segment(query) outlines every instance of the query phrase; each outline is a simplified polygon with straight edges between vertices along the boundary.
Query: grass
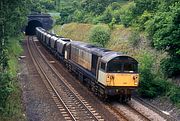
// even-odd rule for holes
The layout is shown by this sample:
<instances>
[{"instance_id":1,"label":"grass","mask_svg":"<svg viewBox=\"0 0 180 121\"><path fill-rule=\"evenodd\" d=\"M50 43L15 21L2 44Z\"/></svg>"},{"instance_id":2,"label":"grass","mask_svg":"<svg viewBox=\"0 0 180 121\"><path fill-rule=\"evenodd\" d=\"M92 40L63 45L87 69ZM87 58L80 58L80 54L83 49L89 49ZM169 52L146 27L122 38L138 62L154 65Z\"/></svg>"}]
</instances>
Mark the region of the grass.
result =
<instances>
[{"instance_id":1,"label":"grass","mask_svg":"<svg viewBox=\"0 0 180 121\"><path fill-rule=\"evenodd\" d=\"M12 77L16 76L17 72L18 60L17 60L19 55L21 54L23 50L20 44L20 41L19 40L23 37L21 36L17 37L14 37L9 39L9 43L8 48L9 46L8 50L9 56L9 62L8 60L10 75L11 73Z\"/></svg>"},{"instance_id":2,"label":"grass","mask_svg":"<svg viewBox=\"0 0 180 121\"><path fill-rule=\"evenodd\" d=\"M86 42L88 41L89 31L93 26L93 25L88 24L84 24L70 23L71 24L66 24L62 26L55 26L54 29L55 33L57 33L59 35L70 38L74 40L82 41L86 41Z\"/></svg>"},{"instance_id":3,"label":"grass","mask_svg":"<svg viewBox=\"0 0 180 121\"><path fill-rule=\"evenodd\" d=\"M23 110L22 101L21 97L22 93L17 77L18 67L18 58L20 54L21 54L23 50L20 44L20 41L18 40L21 40L23 36L21 35L17 36L19 37L15 37L9 38L8 42L8 50L9 58L8 65L9 63L9 68L8 72L10 73L11 79L12 79L11 84L13 88L13 92L11 94L8 98L6 105L5 112L4 114L0 116L0 121L25 121L26 119L23 115Z\"/></svg>"},{"instance_id":4,"label":"grass","mask_svg":"<svg viewBox=\"0 0 180 121\"><path fill-rule=\"evenodd\" d=\"M133 28L126 28L122 25L115 25L115 27L112 31L111 29L111 38L109 42L106 46L106 48L116 51L125 53L137 59L139 58L139 53L146 51L152 52L156 59L155 65L159 68L156 68L157 71L159 69L160 61L163 58L168 55L163 51L157 51L154 49L150 47L150 44L148 40L143 33L140 33L140 41L134 48L130 42L129 38L132 32L133 32ZM83 41L88 42L89 33L92 27L96 25L87 24L75 23L69 23L71 24L66 24L62 26L56 26L53 28L56 34L66 37L70 38L73 40ZM104 24L102 25L106 26L108 25Z\"/></svg>"}]
</instances>

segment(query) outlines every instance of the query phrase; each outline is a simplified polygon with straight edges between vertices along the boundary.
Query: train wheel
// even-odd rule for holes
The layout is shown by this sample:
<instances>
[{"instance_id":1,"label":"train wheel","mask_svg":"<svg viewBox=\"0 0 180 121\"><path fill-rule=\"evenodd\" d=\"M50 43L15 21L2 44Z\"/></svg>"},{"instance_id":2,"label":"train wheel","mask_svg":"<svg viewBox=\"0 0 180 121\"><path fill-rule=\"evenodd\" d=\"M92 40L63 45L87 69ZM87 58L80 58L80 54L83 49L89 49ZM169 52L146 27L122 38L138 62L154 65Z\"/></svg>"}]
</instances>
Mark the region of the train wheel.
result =
<instances>
[{"instance_id":1,"label":"train wheel","mask_svg":"<svg viewBox=\"0 0 180 121\"><path fill-rule=\"evenodd\" d=\"M97 96L98 96L98 86L95 84L92 88L93 93Z\"/></svg>"},{"instance_id":2,"label":"train wheel","mask_svg":"<svg viewBox=\"0 0 180 121\"><path fill-rule=\"evenodd\" d=\"M91 86L90 79L86 77L85 76L84 82L85 80L86 86L88 89L89 90L91 91L92 86L91 88Z\"/></svg>"},{"instance_id":3,"label":"train wheel","mask_svg":"<svg viewBox=\"0 0 180 121\"><path fill-rule=\"evenodd\" d=\"M108 96L105 94L104 94L99 97L102 102L108 102L109 100Z\"/></svg>"},{"instance_id":4,"label":"train wheel","mask_svg":"<svg viewBox=\"0 0 180 121\"><path fill-rule=\"evenodd\" d=\"M127 98L128 98L128 101L132 100L131 99L131 94L129 94Z\"/></svg>"},{"instance_id":5,"label":"train wheel","mask_svg":"<svg viewBox=\"0 0 180 121\"><path fill-rule=\"evenodd\" d=\"M106 102L108 98L109 97L105 94L105 90L103 88L99 87L98 90L98 97L102 102Z\"/></svg>"},{"instance_id":6,"label":"train wheel","mask_svg":"<svg viewBox=\"0 0 180 121\"><path fill-rule=\"evenodd\" d=\"M126 103L127 102L127 98L126 95L121 95L120 98L120 102L122 103Z\"/></svg>"}]
</instances>

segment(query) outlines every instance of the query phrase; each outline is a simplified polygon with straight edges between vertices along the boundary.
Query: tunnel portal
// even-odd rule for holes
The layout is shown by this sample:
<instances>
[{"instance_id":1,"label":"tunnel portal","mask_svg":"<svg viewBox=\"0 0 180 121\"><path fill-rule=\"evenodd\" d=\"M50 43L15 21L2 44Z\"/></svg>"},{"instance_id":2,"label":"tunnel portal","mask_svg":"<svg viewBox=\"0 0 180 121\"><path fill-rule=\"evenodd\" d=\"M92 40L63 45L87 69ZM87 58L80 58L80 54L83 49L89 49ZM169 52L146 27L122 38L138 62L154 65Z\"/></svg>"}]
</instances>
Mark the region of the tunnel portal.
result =
<instances>
[{"instance_id":1,"label":"tunnel portal","mask_svg":"<svg viewBox=\"0 0 180 121\"><path fill-rule=\"evenodd\" d=\"M36 33L35 28L38 27L43 27L42 23L37 20L32 20L28 22L28 24L25 29L25 34L28 35L35 35Z\"/></svg>"}]
</instances>

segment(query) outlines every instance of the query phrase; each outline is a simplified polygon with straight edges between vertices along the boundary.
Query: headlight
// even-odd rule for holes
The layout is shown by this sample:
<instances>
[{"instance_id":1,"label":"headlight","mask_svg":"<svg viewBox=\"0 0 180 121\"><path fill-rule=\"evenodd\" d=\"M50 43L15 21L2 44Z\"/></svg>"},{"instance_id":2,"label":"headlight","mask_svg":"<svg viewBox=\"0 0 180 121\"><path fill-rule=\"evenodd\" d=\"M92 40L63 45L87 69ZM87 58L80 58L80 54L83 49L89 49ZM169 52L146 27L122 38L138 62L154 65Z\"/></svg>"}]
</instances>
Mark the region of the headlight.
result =
<instances>
[{"instance_id":1,"label":"headlight","mask_svg":"<svg viewBox=\"0 0 180 121\"><path fill-rule=\"evenodd\" d=\"M114 75L108 75L107 78L109 81L113 81L114 79Z\"/></svg>"},{"instance_id":2,"label":"headlight","mask_svg":"<svg viewBox=\"0 0 180 121\"><path fill-rule=\"evenodd\" d=\"M134 85L138 85L138 77L137 76L133 76L134 84Z\"/></svg>"},{"instance_id":3,"label":"headlight","mask_svg":"<svg viewBox=\"0 0 180 121\"><path fill-rule=\"evenodd\" d=\"M114 80L114 76L112 74L110 77L110 80Z\"/></svg>"}]
</instances>

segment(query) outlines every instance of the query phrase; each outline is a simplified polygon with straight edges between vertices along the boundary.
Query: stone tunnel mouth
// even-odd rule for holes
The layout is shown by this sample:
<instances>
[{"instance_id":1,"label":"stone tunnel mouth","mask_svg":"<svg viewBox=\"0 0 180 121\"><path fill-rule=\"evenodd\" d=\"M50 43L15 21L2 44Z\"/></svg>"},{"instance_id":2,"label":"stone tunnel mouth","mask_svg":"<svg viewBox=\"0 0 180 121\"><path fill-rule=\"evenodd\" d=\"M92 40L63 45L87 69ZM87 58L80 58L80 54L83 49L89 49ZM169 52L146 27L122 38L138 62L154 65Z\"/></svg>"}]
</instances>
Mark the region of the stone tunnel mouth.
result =
<instances>
[{"instance_id":1,"label":"stone tunnel mouth","mask_svg":"<svg viewBox=\"0 0 180 121\"><path fill-rule=\"evenodd\" d=\"M35 35L36 33L35 29L37 28L35 27L43 27L42 23L37 20L32 20L28 22L28 24L25 29L25 34L28 35Z\"/></svg>"}]
</instances>

